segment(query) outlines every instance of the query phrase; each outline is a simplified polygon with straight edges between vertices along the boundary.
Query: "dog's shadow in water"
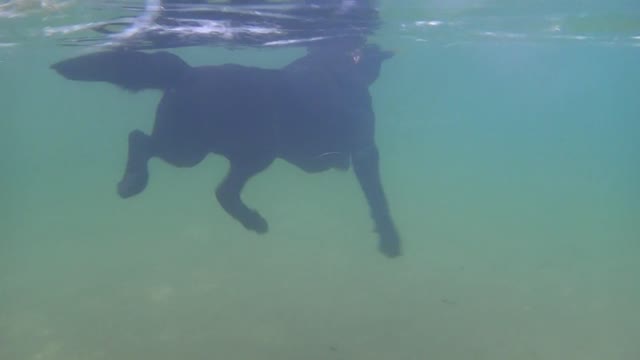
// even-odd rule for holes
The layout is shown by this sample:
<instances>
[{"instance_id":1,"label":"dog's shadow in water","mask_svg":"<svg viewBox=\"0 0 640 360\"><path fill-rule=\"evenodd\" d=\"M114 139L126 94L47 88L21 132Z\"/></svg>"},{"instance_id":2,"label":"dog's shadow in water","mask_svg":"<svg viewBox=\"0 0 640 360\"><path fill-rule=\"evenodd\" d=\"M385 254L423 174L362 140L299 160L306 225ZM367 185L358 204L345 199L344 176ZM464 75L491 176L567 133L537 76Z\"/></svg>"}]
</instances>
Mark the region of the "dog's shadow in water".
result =
<instances>
[{"instance_id":1,"label":"dog's shadow in water","mask_svg":"<svg viewBox=\"0 0 640 360\"><path fill-rule=\"evenodd\" d=\"M379 239L379 250L388 257L395 257L401 254L400 238L390 214L380 178L378 150L374 138L375 117L368 88L378 78L382 63L393 55L375 45L367 45L348 52L342 49L314 51L280 69L266 69L229 64L214 66L191 67L177 56L168 52L148 53L122 50L93 53L58 62L51 67L67 79L82 81L105 81L129 90L158 89L165 92L157 108L155 123L150 136L137 129L130 133L128 159L124 176L118 185L118 194L125 199L143 191L147 185L149 175L147 163L151 157L158 157L175 166L190 167L199 163L210 153L223 154L230 162L229 172L216 191L216 197L225 211L248 229L262 234L268 230L267 221L256 211L248 207L241 199L241 190L251 177L266 169L278 157L310 173L322 171L332 168L347 169L352 166L368 203Z\"/></svg>"}]
</instances>

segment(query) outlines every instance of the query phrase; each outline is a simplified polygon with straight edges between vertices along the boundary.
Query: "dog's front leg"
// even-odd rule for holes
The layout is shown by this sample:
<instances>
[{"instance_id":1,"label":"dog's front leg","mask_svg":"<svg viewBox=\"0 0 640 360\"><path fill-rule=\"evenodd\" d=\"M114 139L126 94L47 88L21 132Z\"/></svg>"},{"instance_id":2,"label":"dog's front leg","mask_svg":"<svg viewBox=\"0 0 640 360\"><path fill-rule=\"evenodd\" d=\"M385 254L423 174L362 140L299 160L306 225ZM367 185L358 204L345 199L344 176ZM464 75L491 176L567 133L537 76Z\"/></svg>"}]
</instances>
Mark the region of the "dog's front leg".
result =
<instances>
[{"instance_id":1,"label":"dog's front leg","mask_svg":"<svg viewBox=\"0 0 640 360\"><path fill-rule=\"evenodd\" d=\"M395 257L401 255L401 248L400 239L391 216L389 212L388 205L381 181L379 167L379 156L377 148L374 143L353 152L352 156L352 160L355 173L368 202L373 220L379 237L379 250L388 257Z\"/></svg>"}]
</instances>

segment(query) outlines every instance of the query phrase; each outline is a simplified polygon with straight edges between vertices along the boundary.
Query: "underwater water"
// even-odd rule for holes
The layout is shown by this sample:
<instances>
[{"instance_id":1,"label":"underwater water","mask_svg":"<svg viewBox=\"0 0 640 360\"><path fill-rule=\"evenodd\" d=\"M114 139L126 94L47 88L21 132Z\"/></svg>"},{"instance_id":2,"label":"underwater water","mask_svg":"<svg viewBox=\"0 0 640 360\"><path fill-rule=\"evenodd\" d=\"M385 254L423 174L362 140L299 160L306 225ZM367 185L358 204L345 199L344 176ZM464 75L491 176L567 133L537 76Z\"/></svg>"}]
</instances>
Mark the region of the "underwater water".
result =
<instances>
[{"instance_id":1,"label":"underwater water","mask_svg":"<svg viewBox=\"0 0 640 360\"><path fill-rule=\"evenodd\" d=\"M152 159L150 184L143 194L123 201L115 193L125 165L128 133L135 128L149 131L161 92L128 93L108 84L68 82L49 69L51 63L80 54L84 49L59 46L43 29L81 23L107 15L77 10L73 3L58 9L22 8L0 16L0 327L0 360L146 359L304 359L311 360L532 359L629 360L640 359L640 107L640 7L634 2L530 2L516 6L505 1L385 1L379 5L384 26L371 41L396 52L371 88L376 113L383 182L404 245L404 256L392 260L379 255L368 209L352 171L332 171L309 175L280 160L250 181L242 197L270 222L270 231L263 236L247 231L225 213L215 201L214 188L228 170L225 158L212 155L197 167L182 170ZM234 63L273 68L283 66L304 52L297 48L227 50L205 46L174 51L192 65Z\"/></svg>"}]
</instances>

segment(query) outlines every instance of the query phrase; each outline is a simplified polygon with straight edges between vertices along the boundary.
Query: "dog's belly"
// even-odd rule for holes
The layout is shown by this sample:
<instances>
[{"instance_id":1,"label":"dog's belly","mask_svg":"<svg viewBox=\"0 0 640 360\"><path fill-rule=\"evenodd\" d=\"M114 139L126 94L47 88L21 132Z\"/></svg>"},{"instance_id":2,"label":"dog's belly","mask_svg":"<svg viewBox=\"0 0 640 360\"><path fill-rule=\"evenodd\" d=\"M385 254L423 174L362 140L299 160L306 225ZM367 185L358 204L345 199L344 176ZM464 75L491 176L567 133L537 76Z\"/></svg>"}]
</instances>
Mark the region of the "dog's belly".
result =
<instances>
[{"instance_id":1,"label":"dog's belly","mask_svg":"<svg viewBox=\"0 0 640 360\"><path fill-rule=\"evenodd\" d=\"M331 169L347 170L350 166L350 154L346 152L326 152L316 155L292 154L283 154L279 156L288 162L307 172L319 172Z\"/></svg>"}]
</instances>

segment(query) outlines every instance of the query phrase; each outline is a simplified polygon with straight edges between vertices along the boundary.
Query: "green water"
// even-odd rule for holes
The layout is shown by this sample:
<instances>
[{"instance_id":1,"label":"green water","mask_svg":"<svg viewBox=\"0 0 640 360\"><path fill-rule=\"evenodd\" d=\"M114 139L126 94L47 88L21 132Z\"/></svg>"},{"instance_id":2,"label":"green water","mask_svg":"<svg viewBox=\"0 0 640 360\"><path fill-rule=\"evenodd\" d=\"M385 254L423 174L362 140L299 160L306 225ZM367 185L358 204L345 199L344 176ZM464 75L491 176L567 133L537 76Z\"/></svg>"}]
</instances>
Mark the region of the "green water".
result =
<instances>
[{"instance_id":1,"label":"green water","mask_svg":"<svg viewBox=\"0 0 640 360\"><path fill-rule=\"evenodd\" d=\"M0 360L290 359L325 360L520 359L634 360L640 358L640 126L640 48L632 42L576 41L553 39L482 39L458 33L438 34L438 41L415 41L431 33L398 31L396 26L413 11L391 13L389 1L382 9L392 19L377 41L397 52L372 88L384 183L393 213L404 242L404 256L390 261L378 254L368 210L351 170L308 175L280 161L250 182L243 198L269 220L270 232L264 236L248 232L221 210L212 193L228 167L224 159L212 155L194 169L176 169L158 160L151 161L151 181L145 193L126 201L118 198L114 189L125 166L127 133L135 127L149 131L160 92L130 94L105 84L73 83L56 76L47 66L79 50L56 47L44 38L0 49L0 299ZM301 54L295 50L225 52L217 49L181 49L178 53L192 64L238 63L277 68Z\"/></svg>"}]
</instances>

